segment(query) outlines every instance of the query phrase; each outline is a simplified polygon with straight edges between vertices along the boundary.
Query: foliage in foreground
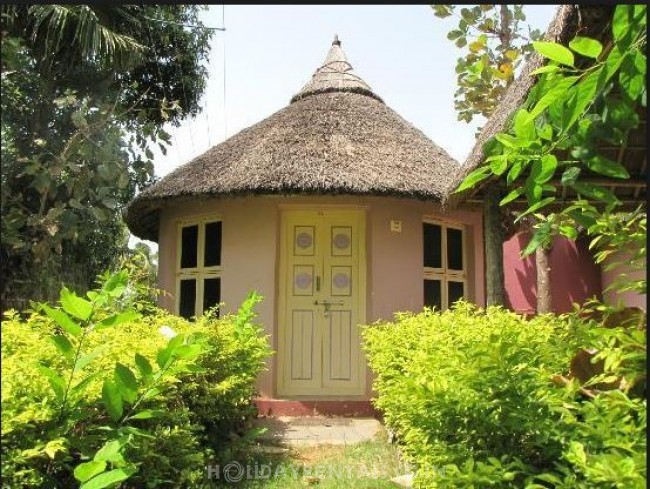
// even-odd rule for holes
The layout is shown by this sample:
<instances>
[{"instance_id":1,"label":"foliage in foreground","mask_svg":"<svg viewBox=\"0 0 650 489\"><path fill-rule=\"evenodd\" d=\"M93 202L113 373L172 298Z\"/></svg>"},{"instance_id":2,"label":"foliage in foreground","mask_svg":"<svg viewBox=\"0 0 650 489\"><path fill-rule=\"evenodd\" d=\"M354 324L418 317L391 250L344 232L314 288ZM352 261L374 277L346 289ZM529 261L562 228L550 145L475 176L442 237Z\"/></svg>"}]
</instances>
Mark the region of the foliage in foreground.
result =
<instances>
[{"instance_id":1,"label":"foliage in foreground","mask_svg":"<svg viewBox=\"0 0 650 489\"><path fill-rule=\"evenodd\" d=\"M548 63L529 75L539 77L522 106L510 116L505 131L497 134L484 145L484 163L467 175L455 192L461 192L484 184L489 179L503 181L509 189L499 204L505 206L524 196L528 207L517 215L516 222L527 216L534 216L541 221L523 255L531 253L540 246L547 246L553 235L561 235L574 240L580 229L590 230L602 214L604 206L607 213L617 212L622 203L614 193L600 184L598 179L590 179L589 174L615 179L625 180L631 178L627 167L605 156L604 147L625 147L630 131L637 130L641 123L640 115L648 105L645 79L647 68L647 8L643 5L618 5L614 10L611 21L611 45L606 47L599 40L577 35L566 45L544 41L533 42L533 47ZM559 186L573 190L577 196L565 203L558 198ZM548 212L555 205L554 212L544 216L541 212Z\"/></svg>"},{"instance_id":2,"label":"foliage in foreground","mask_svg":"<svg viewBox=\"0 0 650 489\"><path fill-rule=\"evenodd\" d=\"M11 310L2 323L2 480L9 487L77 487L100 489L123 481L123 487L197 486L204 480L205 465L217 462L252 411L251 400L256 379L270 351L266 339L254 321L253 307L261 298L254 293L245 301L237 314L218 319L208 313L192 323L164 311L145 308L149 315L141 316L133 308L125 309L121 305L128 288L125 271L104 279L102 287L81 298L64 287L61 296L61 308L44 305L24 319Z\"/></svg>"},{"instance_id":3,"label":"foliage in foreground","mask_svg":"<svg viewBox=\"0 0 650 489\"><path fill-rule=\"evenodd\" d=\"M608 488L643 488L646 482L646 414L645 381L646 342L644 327L634 326L610 328L575 314L559 316L543 315L530 320L497 307L484 309L459 301L453 309L440 313L427 310L419 314L399 314L394 322L366 327L364 337L370 364L376 375L374 387L379 394L375 404L384 412L386 422L404 446L405 453L417 469L416 481L419 487ZM581 375L575 352L588 356L583 368L602 368L600 375Z\"/></svg>"}]
</instances>

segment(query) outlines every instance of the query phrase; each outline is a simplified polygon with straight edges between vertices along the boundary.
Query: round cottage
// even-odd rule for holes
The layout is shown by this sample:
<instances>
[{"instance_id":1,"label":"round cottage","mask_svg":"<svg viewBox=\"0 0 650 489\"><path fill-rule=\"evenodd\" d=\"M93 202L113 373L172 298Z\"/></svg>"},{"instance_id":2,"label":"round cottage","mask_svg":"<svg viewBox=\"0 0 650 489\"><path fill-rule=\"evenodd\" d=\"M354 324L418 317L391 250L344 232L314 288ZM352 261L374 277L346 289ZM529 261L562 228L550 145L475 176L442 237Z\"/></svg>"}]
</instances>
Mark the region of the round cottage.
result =
<instances>
[{"instance_id":1,"label":"round cottage","mask_svg":"<svg viewBox=\"0 0 650 489\"><path fill-rule=\"evenodd\" d=\"M259 410L291 414L319 412L369 413L370 382L357 325L391 318L396 311L420 310L424 304L444 308L462 296L483 304L482 213L462 207L443 213L440 202L459 166L446 152L388 107L353 70L336 37L324 63L287 107L220 144L181 167L138 195L126 209L126 222L135 235L159 242L159 287L169 293L161 298L161 306L184 317L199 315L212 306L221 303L219 311L233 312L252 289L265 297L257 312L277 354L269 361L268 370L259 378Z\"/></svg>"}]
</instances>

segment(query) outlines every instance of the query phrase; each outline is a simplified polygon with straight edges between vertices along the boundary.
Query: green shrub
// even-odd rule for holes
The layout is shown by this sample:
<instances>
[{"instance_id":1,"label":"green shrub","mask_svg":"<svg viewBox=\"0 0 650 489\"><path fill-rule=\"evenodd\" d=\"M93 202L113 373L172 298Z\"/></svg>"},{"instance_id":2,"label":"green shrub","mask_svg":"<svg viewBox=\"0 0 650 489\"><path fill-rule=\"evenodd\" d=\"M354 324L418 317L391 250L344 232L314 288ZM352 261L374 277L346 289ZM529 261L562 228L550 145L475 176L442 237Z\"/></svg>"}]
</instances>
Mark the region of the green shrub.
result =
<instances>
[{"instance_id":1,"label":"green shrub","mask_svg":"<svg viewBox=\"0 0 650 489\"><path fill-rule=\"evenodd\" d=\"M95 310L96 321L84 325L82 350L92 358L74 373L72 387L85 378L86 385L75 398L71 392L66 402L52 385L54 372L67 382L72 356L64 355L60 337L65 335L76 348L80 339L66 333L48 314L33 312L24 319L14 312L9 312L2 323L2 478L6 487L76 487L79 470L89 470L98 465L125 471L124 487L174 487L197 486L204 480L205 464L214 462L229 443L228 435L242 429L243 422L250 413L255 380L270 352L267 340L254 322L253 307L261 298L253 293L236 314L219 319L209 313L191 322L150 306L150 314L104 328L96 327L101 321L115 316L110 301ZM120 412L111 412L108 405L117 399L106 392L106 383L120 385L118 369L128 380L132 376L137 385L132 392L121 391ZM110 457L96 456L100 452L106 456L108 446L118 450ZM176 335L172 340L160 333L172 330ZM143 363L153 367L151 373L143 372ZM91 291L88 301L97 301Z\"/></svg>"},{"instance_id":2,"label":"green shrub","mask_svg":"<svg viewBox=\"0 0 650 489\"><path fill-rule=\"evenodd\" d=\"M419 314L398 314L394 323L381 323L364 328L364 339L370 365L376 375L374 386L379 397L374 401L403 446L406 455L416 468L416 483L421 487L527 487L532 488L645 487L646 421L646 400L630 395L633 382L631 371L639 368L639 356L645 357L645 331L601 328L593 321L579 318L576 314L560 316L542 315L531 320L494 306L485 310L460 301L453 309L440 313L427 310ZM582 385L567 373L572 357L582 348L598 348L605 365L605 373ZM626 375L627 388L600 392L593 387L597 381L609 382Z\"/></svg>"}]
</instances>

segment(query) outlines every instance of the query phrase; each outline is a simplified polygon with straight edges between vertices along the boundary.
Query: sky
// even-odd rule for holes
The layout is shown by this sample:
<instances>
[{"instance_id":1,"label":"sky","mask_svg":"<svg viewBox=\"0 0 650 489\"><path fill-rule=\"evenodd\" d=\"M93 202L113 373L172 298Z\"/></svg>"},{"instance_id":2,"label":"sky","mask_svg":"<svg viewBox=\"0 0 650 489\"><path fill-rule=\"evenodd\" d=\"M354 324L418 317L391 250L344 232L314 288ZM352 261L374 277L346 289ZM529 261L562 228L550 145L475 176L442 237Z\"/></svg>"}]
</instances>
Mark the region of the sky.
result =
<instances>
[{"instance_id":1,"label":"sky","mask_svg":"<svg viewBox=\"0 0 650 489\"><path fill-rule=\"evenodd\" d=\"M212 49L207 67L209 75L206 92L202 102L203 112L194 118L186 120L179 128L167 128L172 135L172 144L165 155L156 152L154 160L155 174L161 177L245 128L260 121L286 106L292 96L304 86L324 60L335 34L339 36L343 49L355 71L390 107L462 163L472 148L479 121L469 124L457 120L453 100L456 84L455 63L461 52L445 35L457 24L457 18L438 19L428 5L329 5L323 6L285 5L211 5L201 14L204 25L212 27L226 27L226 32L216 31L212 38ZM544 32L554 13L556 5L530 5L525 7L528 23Z\"/></svg>"}]
</instances>

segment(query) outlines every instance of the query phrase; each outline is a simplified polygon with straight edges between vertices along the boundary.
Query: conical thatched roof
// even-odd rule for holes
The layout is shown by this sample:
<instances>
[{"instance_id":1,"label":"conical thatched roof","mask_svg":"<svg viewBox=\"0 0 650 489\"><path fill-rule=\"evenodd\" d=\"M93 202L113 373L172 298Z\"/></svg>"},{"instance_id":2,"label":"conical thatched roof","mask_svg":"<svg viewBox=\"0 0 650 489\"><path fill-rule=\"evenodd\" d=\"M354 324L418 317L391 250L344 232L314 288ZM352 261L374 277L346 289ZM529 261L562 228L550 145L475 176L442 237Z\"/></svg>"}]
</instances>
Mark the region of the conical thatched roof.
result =
<instances>
[{"instance_id":1,"label":"conical thatched roof","mask_svg":"<svg viewBox=\"0 0 650 489\"><path fill-rule=\"evenodd\" d=\"M260 122L242 131L177 169L138 195L127 207L125 214L126 222L133 233L144 239L157 241L159 212L164 205L181 200L228 195L269 194L348 194L387 195L440 200L453 175L458 171L458 163L417 129L384 104L365 82L354 73L336 37L324 63L288 106Z\"/></svg>"}]
</instances>

